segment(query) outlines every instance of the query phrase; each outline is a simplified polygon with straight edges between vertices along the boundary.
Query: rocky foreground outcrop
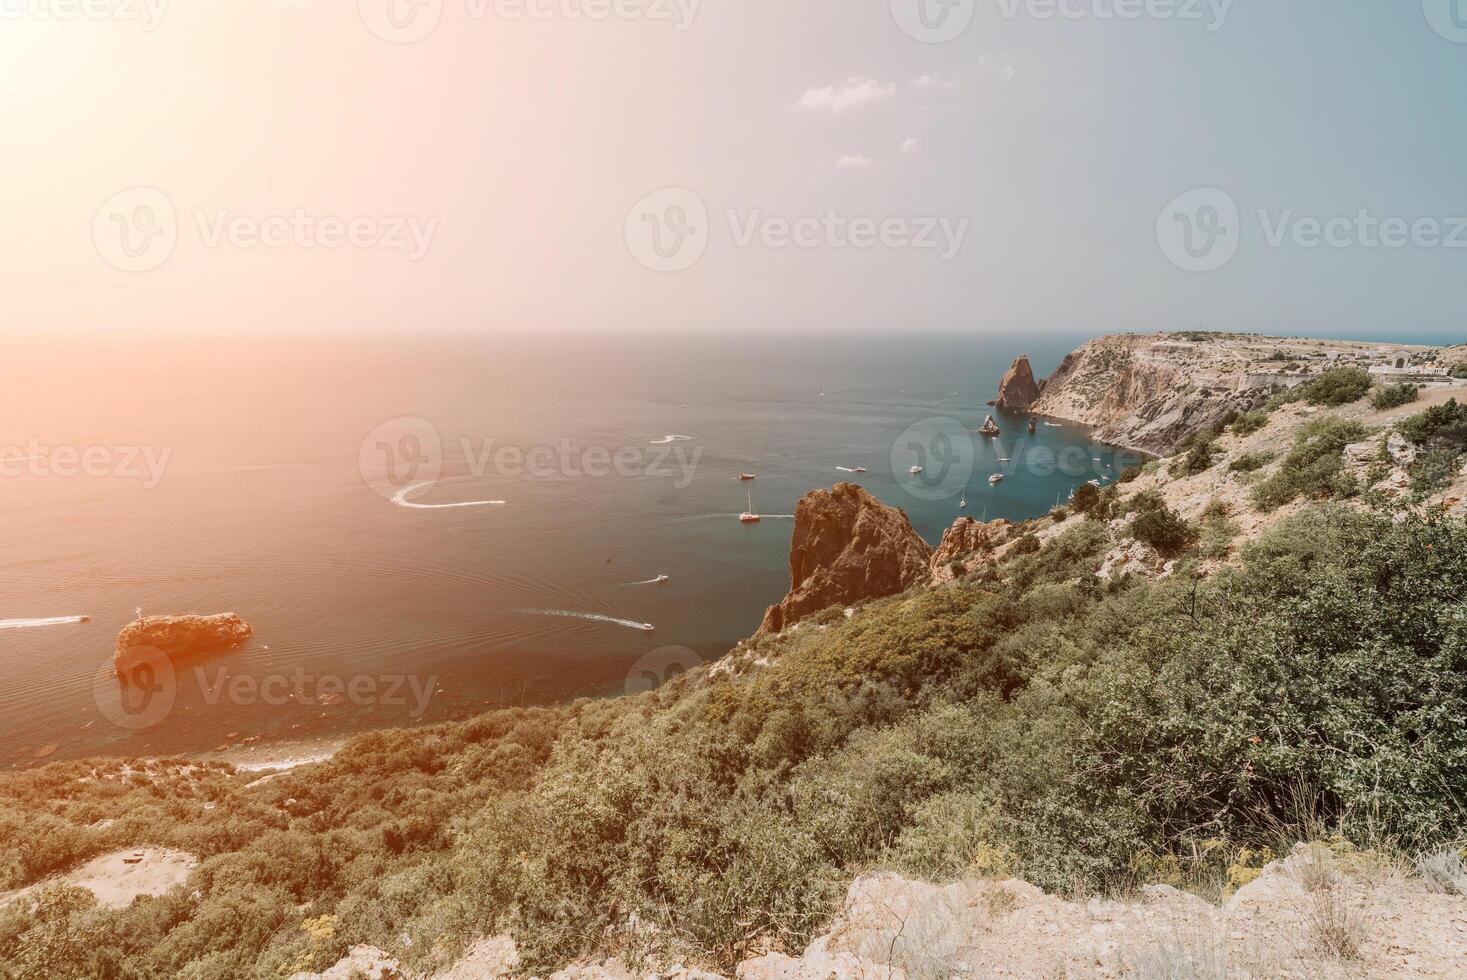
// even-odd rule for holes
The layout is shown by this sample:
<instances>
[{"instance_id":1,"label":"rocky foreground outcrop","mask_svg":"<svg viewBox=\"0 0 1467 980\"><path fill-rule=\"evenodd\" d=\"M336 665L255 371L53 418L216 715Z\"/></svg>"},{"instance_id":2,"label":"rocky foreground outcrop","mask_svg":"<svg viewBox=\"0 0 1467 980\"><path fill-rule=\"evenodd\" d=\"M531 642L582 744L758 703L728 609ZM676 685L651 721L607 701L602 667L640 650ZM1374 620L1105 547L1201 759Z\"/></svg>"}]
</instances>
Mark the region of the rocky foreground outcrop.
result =
<instances>
[{"instance_id":1,"label":"rocky foreground outcrop","mask_svg":"<svg viewBox=\"0 0 1467 980\"><path fill-rule=\"evenodd\" d=\"M865 874L850 885L844 905L827 932L796 953L773 952L739 962L736 980L913 980L941 976L1038 978L1203 977L1375 978L1460 976L1467 957L1467 900L1456 885L1404 872L1379 855L1315 843L1297 845L1288 858L1245 873L1254 877L1218 904L1163 884L1146 885L1131 897L1067 901L1020 880L966 878L941 886L886 873ZM688 964L631 967L621 957L570 966L549 976L549 980L719 980L720 975ZM431 980L521 976L514 941L502 936L477 942L460 962L431 976ZM291 980L414 980L425 975L404 970L384 951L362 945L323 974L298 974Z\"/></svg>"},{"instance_id":2,"label":"rocky foreground outcrop","mask_svg":"<svg viewBox=\"0 0 1467 980\"><path fill-rule=\"evenodd\" d=\"M1020 355L1002 379L995 407L1011 411L1029 411L1041 398L1041 388L1034 376L1032 368L1026 355Z\"/></svg>"},{"instance_id":3,"label":"rocky foreground outcrop","mask_svg":"<svg viewBox=\"0 0 1467 980\"><path fill-rule=\"evenodd\" d=\"M930 563L933 584L941 585L971 570L975 562L991 558L995 550L1017 538L1019 530L1018 526L1009 521L1001 519L985 523L970 517L964 517L956 521L944 534L943 538Z\"/></svg>"},{"instance_id":4,"label":"rocky foreground outcrop","mask_svg":"<svg viewBox=\"0 0 1467 980\"><path fill-rule=\"evenodd\" d=\"M928 579L932 550L913 528L905 512L882 503L859 486L841 482L830 490L815 490L803 497L797 506L790 555L791 590L783 601L767 610L758 635L778 633L807 616L830 607L897 594Z\"/></svg>"},{"instance_id":5,"label":"rocky foreground outcrop","mask_svg":"<svg viewBox=\"0 0 1467 980\"><path fill-rule=\"evenodd\" d=\"M139 648L159 651L171 658L237 646L252 635L252 627L233 612L213 615L150 616L139 619L125 626L117 637L113 661L120 674Z\"/></svg>"}]
</instances>

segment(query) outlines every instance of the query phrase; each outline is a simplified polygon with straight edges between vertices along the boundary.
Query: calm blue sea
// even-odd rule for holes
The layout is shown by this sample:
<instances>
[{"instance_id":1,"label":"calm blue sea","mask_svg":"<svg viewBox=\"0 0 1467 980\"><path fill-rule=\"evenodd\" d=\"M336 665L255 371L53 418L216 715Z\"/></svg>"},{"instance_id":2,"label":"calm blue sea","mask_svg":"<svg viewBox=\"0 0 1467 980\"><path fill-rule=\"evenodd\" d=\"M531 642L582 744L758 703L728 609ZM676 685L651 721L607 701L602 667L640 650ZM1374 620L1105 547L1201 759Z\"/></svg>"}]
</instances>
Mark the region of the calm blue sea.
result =
<instances>
[{"instance_id":1,"label":"calm blue sea","mask_svg":"<svg viewBox=\"0 0 1467 980\"><path fill-rule=\"evenodd\" d=\"M847 479L905 511L930 543L960 515L1020 520L1045 513L1085 479L1114 477L1115 459L1079 427L1043 425L1030 437L1021 418L1002 418L999 440L974 435L1013 356L1027 352L1041 377L1083 338L935 337L793 339L744 338L338 340L271 337L193 345L135 340L17 349L0 402L0 502L7 530L0 552L0 752L5 765L84 755L195 752L257 736L262 743L464 716L492 707L618 693L650 663L717 657L757 627L764 609L787 591L791 517L802 494ZM140 607L147 614L236 611L256 628L247 647L179 665L165 708L118 716L120 692L108 673L114 637ZM765 519L749 527L736 518L750 503ZM29 623L85 615L90 622Z\"/></svg>"}]
</instances>

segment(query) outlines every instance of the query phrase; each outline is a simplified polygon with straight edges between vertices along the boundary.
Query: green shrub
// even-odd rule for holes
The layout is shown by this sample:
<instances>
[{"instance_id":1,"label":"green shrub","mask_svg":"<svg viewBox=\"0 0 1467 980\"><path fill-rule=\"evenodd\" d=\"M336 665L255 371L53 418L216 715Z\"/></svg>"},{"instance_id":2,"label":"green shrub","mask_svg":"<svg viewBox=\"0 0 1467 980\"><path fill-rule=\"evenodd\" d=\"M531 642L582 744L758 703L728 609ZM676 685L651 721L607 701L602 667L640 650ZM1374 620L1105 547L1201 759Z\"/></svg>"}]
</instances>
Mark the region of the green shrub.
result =
<instances>
[{"instance_id":1,"label":"green shrub","mask_svg":"<svg viewBox=\"0 0 1467 980\"><path fill-rule=\"evenodd\" d=\"M1164 555L1178 554L1196 539L1198 530L1163 504L1156 507L1148 507L1137 514L1128 525L1128 533L1138 540L1151 546Z\"/></svg>"},{"instance_id":2,"label":"green shrub","mask_svg":"<svg viewBox=\"0 0 1467 980\"><path fill-rule=\"evenodd\" d=\"M1233 422L1231 426L1231 431L1240 437L1252 434L1262 429L1267 424L1269 413L1264 408L1240 414Z\"/></svg>"},{"instance_id":3,"label":"green shrub","mask_svg":"<svg viewBox=\"0 0 1467 980\"><path fill-rule=\"evenodd\" d=\"M1275 453L1259 451L1241 454L1229 463L1228 472L1233 473L1250 473L1258 471L1272 462L1275 458Z\"/></svg>"},{"instance_id":4,"label":"green shrub","mask_svg":"<svg viewBox=\"0 0 1467 980\"><path fill-rule=\"evenodd\" d=\"M1372 385L1369 373L1361 368L1335 368L1326 371L1317 378L1300 387L1302 396L1311 405L1337 407L1357 401L1368 393Z\"/></svg>"},{"instance_id":5,"label":"green shrub","mask_svg":"<svg viewBox=\"0 0 1467 980\"><path fill-rule=\"evenodd\" d=\"M1301 496L1319 499L1349 495L1352 491L1351 482L1342 475L1344 447L1366 437L1366 429L1358 422L1330 415L1310 420L1299 430L1294 446L1268 479L1253 488L1254 505L1265 511L1273 510Z\"/></svg>"},{"instance_id":6,"label":"green shrub","mask_svg":"<svg viewBox=\"0 0 1467 980\"><path fill-rule=\"evenodd\" d=\"M1218 450L1211 441L1196 441L1185 454L1174 458L1169 470L1172 477L1181 478L1192 476L1203 472L1212 467Z\"/></svg>"},{"instance_id":7,"label":"green shrub","mask_svg":"<svg viewBox=\"0 0 1467 980\"><path fill-rule=\"evenodd\" d=\"M1467 445L1467 405L1461 405L1453 398L1444 404L1429 408L1401 422L1396 428L1409 441L1419 446L1437 439L1460 445Z\"/></svg>"},{"instance_id":8,"label":"green shrub","mask_svg":"<svg viewBox=\"0 0 1467 980\"><path fill-rule=\"evenodd\" d=\"M1072 499L1072 503L1077 512L1084 514L1090 514L1103 502L1104 496L1101 489L1088 482L1076 488Z\"/></svg>"},{"instance_id":9,"label":"green shrub","mask_svg":"<svg viewBox=\"0 0 1467 980\"><path fill-rule=\"evenodd\" d=\"M1409 382L1377 388L1372 398L1372 405L1377 410L1387 410L1405 405L1417 400L1419 396L1419 388Z\"/></svg>"},{"instance_id":10,"label":"green shrub","mask_svg":"<svg viewBox=\"0 0 1467 980\"><path fill-rule=\"evenodd\" d=\"M1459 379L1467 378L1467 362L1463 362L1455 365L1450 369L1450 376Z\"/></svg>"},{"instance_id":11,"label":"green shrub","mask_svg":"<svg viewBox=\"0 0 1467 980\"><path fill-rule=\"evenodd\" d=\"M1123 484L1133 482L1143 474L1143 468L1140 466L1130 466L1121 470L1118 477L1118 482Z\"/></svg>"}]
</instances>

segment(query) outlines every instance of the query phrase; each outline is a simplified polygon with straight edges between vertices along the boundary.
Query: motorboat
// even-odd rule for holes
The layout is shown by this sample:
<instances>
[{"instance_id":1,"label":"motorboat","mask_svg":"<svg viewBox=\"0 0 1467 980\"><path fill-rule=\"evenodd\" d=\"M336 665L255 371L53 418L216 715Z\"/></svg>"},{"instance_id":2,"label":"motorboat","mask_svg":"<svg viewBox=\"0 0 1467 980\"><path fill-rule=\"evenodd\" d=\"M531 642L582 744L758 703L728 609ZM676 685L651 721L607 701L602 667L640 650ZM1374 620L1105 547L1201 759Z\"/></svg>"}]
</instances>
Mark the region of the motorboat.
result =
<instances>
[{"instance_id":1,"label":"motorboat","mask_svg":"<svg viewBox=\"0 0 1467 980\"><path fill-rule=\"evenodd\" d=\"M960 499L959 508L962 509L966 509L966 502L965 495Z\"/></svg>"},{"instance_id":2,"label":"motorboat","mask_svg":"<svg viewBox=\"0 0 1467 980\"><path fill-rule=\"evenodd\" d=\"M1002 473L995 473L989 477L989 482L991 485L995 485L1003 481L1005 477Z\"/></svg>"},{"instance_id":3,"label":"motorboat","mask_svg":"<svg viewBox=\"0 0 1467 980\"><path fill-rule=\"evenodd\" d=\"M744 481L751 481L757 478L755 474L745 473L741 473L739 476L739 480Z\"/></svg>"},{"instance_id":4,"label":"motorboat","mask_svg":"<svg viewBox=\"0 0 1467 980\"><path fill-rule=\"evenodd\" d=\"M1000 435L1001 431L999 427L991 414L989 414L986 419L984 425L978 430L981 435L992 438Z\"/></svg>"},{"instance_id":5,"label":"motorboat","mask_svg":"<svg viewBox=\"0 0 1467 980\"><path fill-rule=\"evenodd\" d=\"M642 623L640 628L644 631L651 632L655 630L655 628L652 624L648 623Z\"/></svg>"},{"instance_id":6,"label":"motorboat","mask_svg":"<svg viewBox=\"0 0 1467 980\"><path fill-rule=\"evenodd\" d=\"M910 468L909 473L912 475L918 475L924 472L924 468L920 466L915 465Z\"/></svg>"},{"instance_id":7,"label":"motorboat","mask_svg":"<svg viewBox=\"0 0 1467 980\"><path fill-rule=\"evenodd\" d=\"M1037 431L1037 420L1031 417L1028 423L1028 432L1032 434Z\"/></svg>"}]
</instances>

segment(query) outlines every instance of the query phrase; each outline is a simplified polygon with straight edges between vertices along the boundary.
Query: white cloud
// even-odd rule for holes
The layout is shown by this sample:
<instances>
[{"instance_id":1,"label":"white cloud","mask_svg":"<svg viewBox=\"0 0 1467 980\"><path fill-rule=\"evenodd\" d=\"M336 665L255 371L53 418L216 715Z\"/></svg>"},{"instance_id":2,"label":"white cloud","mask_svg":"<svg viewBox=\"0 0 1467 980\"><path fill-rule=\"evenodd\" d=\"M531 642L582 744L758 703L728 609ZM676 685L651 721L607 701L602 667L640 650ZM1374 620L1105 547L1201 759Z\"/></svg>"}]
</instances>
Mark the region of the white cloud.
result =
<instances>
[{"instance_id":1,"label":"white cloud","mask_svg":"<svg viewBox=\"0 0 1467 980\"><path fill-rule=\"evenodd\" d=\"M839 112L858 107L892 96L896 90L896 84L884 84L865 76L853 76L841 85L808 88L798 102L800 108L812 110Z\"/></svg>"},{"instance_id":2,"label":"white cloud","mask_svg":"<svg viewBox=\"0 0 1467 980\"><path fill-rule=\"evenodd\" d=\"M843 169L868 169L874 165L874 161L864 155L856 154L848 154L840 157L837 161L837 166Z\"/></svg>"},{"instance_id":3,"label":"white cloud","mask_svg":"<svg viewBox=\"0 0 1467 980\"><path fill-rule=\"evenodd\" d=\"M954 91L957 87L956 82L949 78L931 74L923 74L912 80L911 84L912 88L918 91Z\"/></svg>"},{"instance_id":4,"label":"white cloud","mask_svg":"<svg viewBox=\"0 0 1467 980\"><path fill-rule=\"evenodd\" d=\"M900 147L900 153L904 156L910 156L920 154L922 147L921 141L915 137L908 137L901 142Z\"/></svg>"}]
</instances>

